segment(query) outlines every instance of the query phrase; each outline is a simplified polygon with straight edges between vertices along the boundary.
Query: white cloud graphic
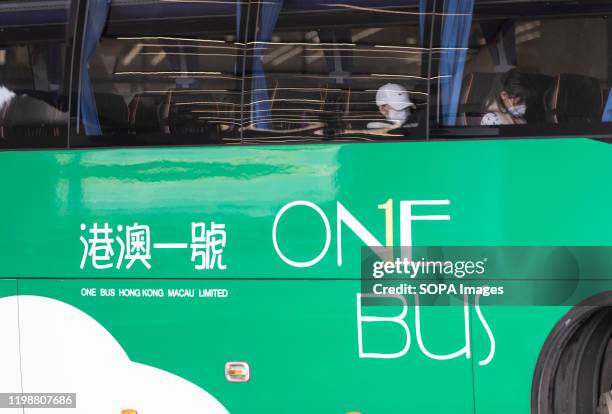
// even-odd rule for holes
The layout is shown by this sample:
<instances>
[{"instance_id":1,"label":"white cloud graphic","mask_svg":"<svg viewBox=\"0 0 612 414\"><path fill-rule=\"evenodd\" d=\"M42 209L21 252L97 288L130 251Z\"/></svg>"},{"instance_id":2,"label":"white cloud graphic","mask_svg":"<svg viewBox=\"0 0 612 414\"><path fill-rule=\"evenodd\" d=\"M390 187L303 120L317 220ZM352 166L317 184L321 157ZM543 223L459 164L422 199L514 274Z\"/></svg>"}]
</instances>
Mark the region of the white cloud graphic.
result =
<instances>
[{"instance_id":1,"label":"white cloud graphic","mask_svg":"<svg viewBox=\"0 0 612 414\"><path fill-rule=\"evenodd\" d=\"M32 296L0 298L0 329L3 334L0 349L0 392L18 392L21 388L19 376L19 348L21 348L21 373L24 392L73 392L77 394L77 409L53 409L54 414L121 414L122 409L134 409L140 414L196 413L201 414L219 414L228 412L216 399L199 387L175 375L159 369L130 361L122 347L103 326L83 312L68 304L48 298ZM40 410L26 410L34 413Z\"/></svg>"}]
</instances>

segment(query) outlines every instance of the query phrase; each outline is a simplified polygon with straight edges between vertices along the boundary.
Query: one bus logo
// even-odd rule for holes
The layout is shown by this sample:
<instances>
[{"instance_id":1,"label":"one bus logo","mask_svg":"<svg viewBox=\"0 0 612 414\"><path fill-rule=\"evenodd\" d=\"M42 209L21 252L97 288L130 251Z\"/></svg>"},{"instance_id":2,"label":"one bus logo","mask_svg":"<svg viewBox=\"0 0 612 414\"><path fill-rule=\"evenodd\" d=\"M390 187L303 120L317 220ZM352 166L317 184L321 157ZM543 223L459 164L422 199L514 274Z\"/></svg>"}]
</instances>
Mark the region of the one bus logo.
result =
<instances>
[{"instance_id":1,"label":"one bus logo","mask_svg":"<svg viewBox=\"0 0 612 414\"><path fill-rule=\"evenodd\" d=\"M411 344L411 331L406 321L409 305L402 295L366 295L359 293L357 297L357 338L359 358L389 359L400 358L409 351ZM273 244L277 254L286 263L294 267L307 268L315 265L327 255L332 239L332 232L329 218L321 207L310 201L299 200L288 203L281 208L275 218L272 231ZM306 207L317 213L325 228L325 237L321 250L312 259L299 261L289 257L279 247L277 232L279 223L287 211L298 206ZM343 262L342 249L342 236L344 227L350 229L366 246L373 247L394 246L393 200L389 199L383 204L378 205L378 209L383 210L385 217L385 240L383 245L341 202L336 201L336 221L337 265L341 267ZM413 215L413 206L450 206L450 200L401 200L399 204L399 240L401 248L407 248L408 253L401 252L403 257L410 257L410 249L413 245L412 224L416 221L451 221L450 215ZM414 308L416 341L420 350L427 358L438 360L450 360L463 357L469 360L472 356L471 338L474 327L469 314L470 304L466 301L463 306L464 346L448 354L435 354L428 349L422 336L420 308L417 298ZM382 324L390 328L393 326L402 333L404 339L400 349L395 352L365 352L363 325L367 324ZM389 316L387 311L384 316L365 315L362 301L363 297L394 299L398 300L402 311L396 315ZM494 356L496 347L494 336L489 324L483 314L477 300L474 306L478 319L477 323L485 332L489 341L489 351L487 356L477 363L482 366L490 364ZM306 227L312 223L303 223Z\"/></svg>"}]
</instances>

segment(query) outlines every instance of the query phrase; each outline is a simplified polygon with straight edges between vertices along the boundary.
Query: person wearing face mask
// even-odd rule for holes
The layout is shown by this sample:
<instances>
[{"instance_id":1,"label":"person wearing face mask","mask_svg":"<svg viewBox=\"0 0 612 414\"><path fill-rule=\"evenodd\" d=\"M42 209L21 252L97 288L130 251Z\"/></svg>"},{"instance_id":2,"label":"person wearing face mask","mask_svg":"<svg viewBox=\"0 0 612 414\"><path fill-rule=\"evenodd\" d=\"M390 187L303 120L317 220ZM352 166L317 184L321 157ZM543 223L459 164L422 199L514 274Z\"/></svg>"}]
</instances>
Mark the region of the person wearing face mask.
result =
<instances>
[{"instance_id":1,"label":"person wearing face mask","mask_svg":"<svg viewBox=\"0 0 612 414\"><path fill-rule=\"evenodd\" d=\"M379 88L376 95L376 104L381 114L386 118L386 122L377 121L368 123L367 127L370 129L376 129L383 128L387 129L400 127L406 124L411 114L411 109L416 109L416 106L410 99L408 91L402 85L391 83L387 83Z\"/></svg>"},{"instance_id":2,"label":"person wearing face mask","mask_svg":"<svg viewBox=\"0 0 612 414\"><path fill-rule=\"evenodd\" d=\"M512 69L504 74L501 80L501 90L494 93L485 101L485 113L481 120L481 125L485 126L508 125L515 125L526 124L525 116L528 104L531 101L535 90L531 87L528 75L517 69Z\"/></svg>"}]
</instances>

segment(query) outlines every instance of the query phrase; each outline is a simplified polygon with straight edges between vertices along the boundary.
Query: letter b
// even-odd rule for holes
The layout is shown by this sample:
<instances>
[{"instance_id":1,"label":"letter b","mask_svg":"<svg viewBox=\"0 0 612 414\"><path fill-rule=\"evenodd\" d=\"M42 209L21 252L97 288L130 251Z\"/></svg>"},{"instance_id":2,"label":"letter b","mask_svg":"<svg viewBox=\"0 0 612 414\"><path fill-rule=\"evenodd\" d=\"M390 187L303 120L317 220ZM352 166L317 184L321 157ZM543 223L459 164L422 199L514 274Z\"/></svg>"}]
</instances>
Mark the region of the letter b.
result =
<instances>
[{"instance_id":1,"label":"letter b","mask_svg":"<svg viewBox=\"0 0 612 414\"><path fill-rule=\"evenodd\" d=\"M368 358L391 359L401 357L407 353L410 347L411 342L409 329L404 320L408 308L406 300L402 295L389 295L363 294L357 293L357 312L358 336L359 358ZM363 329L363 323L395 323L400 325L405 331L406 337L404 348L401 351L393 353L368 353L364 352L362 327ZM363 316L361 310L361 301L362 297L387 298L394 298L398 300L402 303L402 311L399 315L389 317L367 316Z\"/></svg>"}]
</instances>

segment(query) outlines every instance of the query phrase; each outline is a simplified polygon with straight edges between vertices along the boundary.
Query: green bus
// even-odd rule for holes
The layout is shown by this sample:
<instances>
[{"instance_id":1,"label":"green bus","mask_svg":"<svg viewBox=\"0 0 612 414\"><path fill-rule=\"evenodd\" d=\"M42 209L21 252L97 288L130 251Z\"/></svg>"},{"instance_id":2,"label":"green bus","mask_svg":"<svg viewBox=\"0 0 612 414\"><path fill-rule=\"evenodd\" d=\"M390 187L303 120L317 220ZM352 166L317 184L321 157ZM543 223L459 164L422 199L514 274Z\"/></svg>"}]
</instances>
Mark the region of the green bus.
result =
<instances>
[{"instance_id":1,"label":"green bus","mask_svg":"<svg viewBox=\"0 0 612 414\"><path fill-rule=\"evenodd\" d=\"M0 413L52 412L93 414L230 413L612 414L612 280L607 263L612 237L612 150L607 141L612 135L612 2L601 0L0 0L0 174L3 183L0 223Z\"/></svg>"}]
</instances>

